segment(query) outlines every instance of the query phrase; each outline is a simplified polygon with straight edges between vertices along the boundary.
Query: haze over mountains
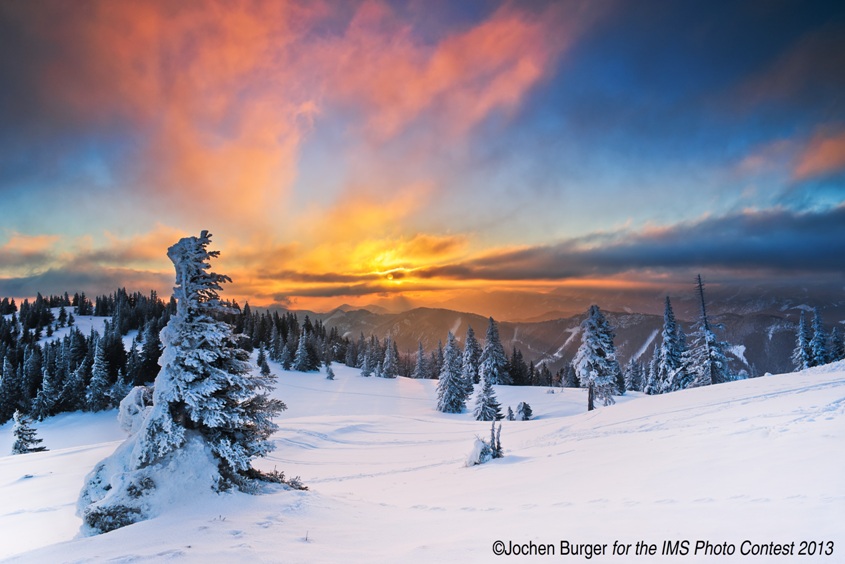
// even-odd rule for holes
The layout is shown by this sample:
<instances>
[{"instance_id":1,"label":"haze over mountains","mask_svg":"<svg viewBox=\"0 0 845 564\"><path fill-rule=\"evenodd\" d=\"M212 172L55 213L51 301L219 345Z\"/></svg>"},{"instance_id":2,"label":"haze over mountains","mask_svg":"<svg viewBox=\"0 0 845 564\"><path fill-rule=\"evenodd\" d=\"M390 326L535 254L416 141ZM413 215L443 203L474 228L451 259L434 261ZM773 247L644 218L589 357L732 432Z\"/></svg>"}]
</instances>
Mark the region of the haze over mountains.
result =
<instances>
[{"instance_id":1,"label":"haze over mountains","mask_svg":"<svg viewBox=\"0 0 845 564\"><path fill-rule=\"evenodd\" d=\"M799 289L787 295L775 287L723 290L715 288L707 290L708 312L722 328L718 335L732 346L728 351L734 363L733 370L754 376L763 374L789 372L793 367L790 357L795 344L795 331L800 313L818 307L828 331L845 320L845 293L840 289L837 296L834 288L823 296ZM442 308L417 308L394 313L378 304L364 309L342 306L328 313L299 310L298 315L319 319L329 327L336 327L341 334L354 338L360 333L377 335L382 338L388 335L396 341L401 353L415 353L419 342L430 352L451 331L462 341L469 325L482 337L488 320L481 315ZM519 299L515 299L512 315L497 316L501 340L508 354L516 347L521 350L527 361L546 362L553 372L571 361L580 343L578 326L586 314L586 307L579 311L560 303L562 308L531 316L519 316ZM660 342L663 300L660 296L644 297L620 292L615 296L605 295L606 301L598 303L615 329L618 357L623 365L632 357L645 361L651 360L652 347ZM698 308L693 291L671 296L673 306L685 332L689 333ZM494 305L490 308L503 315L508 311Z\"/></svg>"}]
</instances>

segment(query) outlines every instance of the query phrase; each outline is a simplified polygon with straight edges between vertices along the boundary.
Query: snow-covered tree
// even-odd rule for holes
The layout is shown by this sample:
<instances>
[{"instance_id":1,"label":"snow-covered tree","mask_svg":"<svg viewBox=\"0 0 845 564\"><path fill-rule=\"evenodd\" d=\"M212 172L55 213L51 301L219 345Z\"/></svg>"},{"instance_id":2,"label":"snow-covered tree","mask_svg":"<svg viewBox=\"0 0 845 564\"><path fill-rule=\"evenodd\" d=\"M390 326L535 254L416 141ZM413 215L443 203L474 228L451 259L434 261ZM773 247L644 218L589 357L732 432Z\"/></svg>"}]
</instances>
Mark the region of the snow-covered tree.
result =
<instances>
[{"instance_id":1,"label":"snow-covered tree","mask_svg":"<svg viewBox=\"0 0 845 564\"><path fill-rule=\"evenodd\" d=\"M477 340L473 328L469 326L466 333L463 358L463 376L468 384L470 394L472 391L472 385L479 383L479 367L482 349Z\"/></svg>"},{"instance_id":2,"label":"snow-covered tree","mask_svg":"<svg viewBox=\"0 0 845 564\"><path fill-rule=\"evenodd\" d=\"M394 343L389 335L386 337L385 348L385 352L384 361L382 367L382 377L391 378L396 378L398 373L398 356L395 347L395 341Z\"/></svg>"},{"instance_id":3,"label":"snow-covered tree","mask_svg":"<svg viewBox=\"0 0 845 564\"><path fill-rule=\"evenodd\" d=\"M13 435L15 438L12 449L12 455L46 451L48 449L43 446L38 446L43 440L36 437L38 431L30 426L31 422L28 418L16 410L13 415L14 422L13 431Z\"/></svg>"},{"instance_id":4,"label":"snow-covered tree","mask_svg":"<svg viewBox=\"0 0 845 564\"><path fill-rule=\"evenodd\" d=\"M335 379L335 375L331 366L332 365L328 365L327 367L326 365L326 379L330 380L334 380Z\"/></svg>"},{"instance_id":5,"label":"snow-covered tree","mask_svg":"<svg viewBox=\"0 0 845 564\"><path fill-rule=\"evenodd\" d=\"M590 307L587 318L581 323L582 342L573 360L574 367L582 387L588 388L588 410L594 397L601 400L605 406L615 403L613 396L616 386L616 381L619 368L616 358L615 346L613 342L614 334L598 306L594 305Z\"/></svg>"},{"instance_id":6,"label":"snow-covered tree","mask_svg":"<svg viewBox=\"0 0 845 564\"><path fill-rule=\"evenodd\" d=\"M809 344L811 353L811 366L819 366L827 363L829 354L827 342L828 338L822 323L818 308L814 308L813 313L813 317L812 328L813 334Z\"/></svg>"},{"instance_id":7,"label":"snow-covered tree","mask_svg":"<svg viewBox=\"0 0 845 564\"><path fill-rule=\"evenodd\" d=\"M460 348L453 334L449 331L444 354L444 362L440 373L437 388L437 410L446 413L461 413L465 407L466 397L466 391L462 377L462 361Z\"/></svg>"},{"instance_id":8,"label":"snow-covered tree","mask_svg":"<svg viewBox=\"0 0 845 564\"><path fill-rule=\"evenodd\" d=\"M697 292L700 303L700 313L692 335L692 344L686 353L685 361L690 379L690 387L697 387L722 383L732 379L729 371L728 360L724 352L728 344L718 340L710 323L707 315L704 294L704 287L700 274L697 278Z\"/></svg>"},{"instance_id":9,"label":"snow-covered tree","mask_svg":"<svg viewBox=\"0 0 845 564\"><path fill-rule=\"evenodd\" d=\"M169 491L194 491L199 487L211 487L218 490L234 487L252 492L256 480L265 477L251 466L252 458L269 453L275 445L268 438L278 428L271 419L285 408L283 403L268 396L274 380L256 374L249 362L249 354L240 348L232 327L222 319L229 311L217 294L229 277L209 271L209 260L218 256L220 252L207 250L212 237L204 230L199 237L185 237L169 248L167 253L176 270L176 311L161 334L164 349L161 359L161 370L155 380L153 404L145 413L137 431L109 457L98 464L87 478L79 499L77 512L84 519L83 531L90 533L105 532L148 518L161 480L170 482Z\"/></svg>"},{"instance_id":10,"label":"snow-covered tree","mask_svg":"<svg viewBox=\"0 0 845 564\"><path fill-rule=\"evenodd\" d=\"M509 421L513 421L515 420L515 416L513 411L511 407L509 405L508 408L506 418Z\"/></svg>"},{"instance_id":11,"label":"snow-covered tree","mask_svg":"<svg viewBox=\"0 0 845 564\"><path fill-rule=\"evenodd\" d=\"M307 335L303 326L302 332L299 337L298 343L292 366L293 370L303 372L309 371L309 361L307 347L306 348Z\"/></svg>"},{"instance_id":12,"label":"snow-covered tree","mask_svg":"<svg viewBox=\"0 0 845 564\"><path fill-rule=\"evenodd\" d=\"M486 377L485 373L482 370L481 383L481 387L476 396L474 411L475 420L486 421L502 420L501 407L496 397L492 382L490 378Z\"/></svg>"},{"instance_id":13,"label":"snow-covered tree","mask_svg":"<svg viewBox=\"0 0 845 564\"><path fill-rule=\"evenodd\" d=\"M86 391L86 408L90 411L102 411L110 408L111 404L109 394L110 387L105 356L105 352L101 338L97 343L92 372L92 376Z\"/></svg>"},{"instance_id":14,"label":"snow-covered tree","mask_svg":"<svg viewBox=\"0 0 845 564\"><path fill-rule=\"evenodd\" d=\"M643 385L643 367L636 359L632 357L626 366L624 373L624 377L626 389L630 391L642 391Z\"/></svg>"},{"instance_id":15,"label":"snow-covered tree","mask_svg":"<svg viewBox=\"0 0 845 564\"><path fill-rule=\"evenodd\" d=\"M658 393L669 392L683 389L689 386L691 382L684 365L685 345L685 335L677 323L674 314L668 295L665 300L664 321L661 346L656 350L657 362L655 380L660 383L660 389Z\"/></svg>"},{"instance_id":16,"label":"snow-covered tree","mask_svg":"<svg viewBox=\"0 0 845 564\"><path fill-rule=\"evenodd\" d=\"M412 373L411 377L418 379L426 377L427 369L425 355L422 343L423 342L419 341L418 346L418 351L417 355L414 369Z\"/></svg>"},{"instance_id":17,"label":"snow-covered tree","mask_svg":"<svg viewBox=\"0 0 845 564\"><path fill-rule=\"evenodd\" d=\"M830 358L831 362L837 362L835 361L845 360L845 339L843 339L843 332L837 324L832 331L830 337Z\"/></svg>"},{"instance_id":18,"label":"snow-covered tree","mask_svg":"<svg viewBox=\"0 0 845 564\"><path fill-rule=\"evenodd\" d=\"M507 371L507 358L499 338L498 325L490 316L486 335L486 339L479 362L479 374L481 378L489 380L491 385L506 384L510 384L511 380Z\"/></svg>"},{"instance_id":19,"label":"snow-covered tree","mask_svg":"<svg viewBox=\"0 0 845 564\"><path fill-rule=\"evenodd\" d=\"M527 421L532 417L533 413L532 409L527 402L519 402L517 409L517 413L522 421Z\"/></svg>"}]
</instances>

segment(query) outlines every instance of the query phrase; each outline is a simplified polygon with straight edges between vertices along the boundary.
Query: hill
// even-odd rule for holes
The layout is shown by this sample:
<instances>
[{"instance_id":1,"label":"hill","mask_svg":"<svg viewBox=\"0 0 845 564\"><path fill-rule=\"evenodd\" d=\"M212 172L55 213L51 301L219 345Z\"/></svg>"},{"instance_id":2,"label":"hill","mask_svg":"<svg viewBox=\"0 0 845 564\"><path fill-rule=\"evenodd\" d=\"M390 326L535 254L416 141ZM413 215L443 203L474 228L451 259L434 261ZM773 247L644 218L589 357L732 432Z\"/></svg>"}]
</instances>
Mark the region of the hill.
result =
<instances>
[{"instance_id":1,"label":"hill","mask_svg":"<svg viewBox=\"0 0 845 564\"><path fill-rule=\"evenodd\" d=\"M841 447L845 432L845 362L793 374L779 375L656 396L627 395L616 405L586 413L584 391L567 389L551 395L539 388L496 387L503 406L529 401L537 418L503 423L502 440L506 457L481 466L463 466L475 435L488 436L489 425L473 421L469 414L446 415L434 411L436 381L364 378L345 366L336 366L337 380L328 382L321 374L282 373L276 394L291 406L280 420L276 451L258 466L302 476L310 492L283 491L257 496L208 493L177 502L159 517L100 536L73 540L80 522L72 513L84 475L116 446L120 433L113 413L60 415L37 425L49 452L0 457L0 495L3 499L1 556L13 562L124 561L174 559L191 562L370 562L491 561L493 541L552 544L559 555L561 542L611 544L691 539L739 544L748 538L755 543L817 541L845 542L841 525L845 515L845 488ZM0 450L10 451L10 424L0 428ZM595 556L593 562L612 562L612 556ZM718 561L706 556L682 561Z\"/></svg>"}]
</instances>

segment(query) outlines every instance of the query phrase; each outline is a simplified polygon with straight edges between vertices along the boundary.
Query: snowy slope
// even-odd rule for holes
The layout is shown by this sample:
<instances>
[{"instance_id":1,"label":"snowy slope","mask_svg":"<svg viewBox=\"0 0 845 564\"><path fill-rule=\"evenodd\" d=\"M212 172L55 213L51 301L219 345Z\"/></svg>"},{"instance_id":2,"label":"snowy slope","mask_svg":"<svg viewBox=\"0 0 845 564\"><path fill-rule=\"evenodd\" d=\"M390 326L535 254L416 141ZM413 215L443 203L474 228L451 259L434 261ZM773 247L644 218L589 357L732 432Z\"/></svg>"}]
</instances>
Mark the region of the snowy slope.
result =
<instances>
[{"instance_id":1,"label":"snowy slope","mask_svg":"<svg viewBox=\"0 0 845 564\"><path fill-rule=\"evenodd\" d=\"M586 397L580 389L548 395L543 388L496 387L503 406L529 401L537 418L528 422L503 422L502 440L506 458L468 469L462 465L476 435L488 436L490 425L473 421L469 414L451 415L434 412L436 381L363 379L355 371L336 364L337 381L326 381L321 374L281 373L277 395L290 406L280 419L276 453L257 464L302 477L310 492L279 491L259 496L213 494L189 500L159 517L102 536L72 540L79 526L73 507L85 473L116 447L120 434L113 414L66 414L37 426L51 452L0 457L0 556L16 562L158 561L166 558L192 562L369 562L494 561L493 542L551 543L560 559L560 542L607 544L608 553L616 540L632 544L642 540L660 545L666 540L707 541L740 544L747 539L761 543L808 541L835 541L833 557L662 556L634 558L595 556L589 562L620 562L841 561L845 552L845 454L845 364L652 397L631 394L616 405L585 414ZM8 452L11 425L0 427L0 452Z\"/></svg>"}]
</instances>

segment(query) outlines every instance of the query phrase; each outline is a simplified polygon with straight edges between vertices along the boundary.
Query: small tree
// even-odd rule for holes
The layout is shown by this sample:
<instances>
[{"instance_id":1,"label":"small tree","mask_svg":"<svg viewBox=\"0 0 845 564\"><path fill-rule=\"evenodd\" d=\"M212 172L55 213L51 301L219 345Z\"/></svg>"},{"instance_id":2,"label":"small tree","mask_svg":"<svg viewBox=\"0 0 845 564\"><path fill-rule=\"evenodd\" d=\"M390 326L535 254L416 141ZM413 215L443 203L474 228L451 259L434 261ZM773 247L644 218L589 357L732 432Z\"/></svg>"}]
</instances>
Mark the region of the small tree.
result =
<instances>
[{"instance_id":1,"label":"small tree","mask_svg":"<svg viewBox=\"0 0 845 564\"><path fill-rule=\"evenodd\" d=\"M509 421L513 421L515 420L515 416L513 411L511 407L509 405L508 408L506 419Z\"/></svg>"},{"instance_id":2,"label":"small tree","mask_svg":"<svg viewBox=\"0 0 845 564\"><path fill-rule=\"evenodd\" d=\"M612 396L616 387L617 375L619 371L613 339L614 335L612 330L597 305L592 305L587 317L581 324L582 342L573 361L581 386L588 388L588 410L593 410L595 398L602 400L605 406L616 403Z\"/></svg>"},{"instance_id":3,"label":"small tree","mask_svg":"<svg viewBox=\"0 0 845 564\"><path fill-rule=\"evenodd\" d=\"M485 421L493 421L502 419L501 407L496 397L491 380L482 374L482 386L477 394L474 412L474 416L476 420Z\"/></svg>"},{"instance_id":4,"label":"small tree","mask_svg":"<svg viewBox=\"0 0 845 564\"><path fill-rule=\"evenodd\" d=\"M43 440L36 437L37 430L30 426L31 420L16 410L13 415L14 422L13 431L13 435L15 439L12 450L13 455L45 451L48 449L43 446L38 446Z\"/></svg>"},{"instance_id":5,"label":"small tree","mask_svg":"<svg viewBox=\"0 0 845 564\"><path fill-rule=\"evenodd\" d=\"M459 413L463 411L466 402L465 387L462 378L462 364L461 353L454 335L449 331L444 355L444 362L439 377L437 388L437 395L438 399L437 410L446 413Z\"/></svg>"},{"instance_id":6,"label":"small tree","mask_svg":"<svg viewBox=\"0 0 845 564\"><path fill-rule=\"evenodd\" d=\"M532 416L533 412L530 406L527 402L520 402L518 405L517 412L520 417L520 420L525 421L529 420Z\"/></svg>"},{"instance_id":7,"label":"small tree","mask_svg":"<svg viewBox=\"0 0 845 564\"><path fill-rule=\"evenodd\" d=\"M498 326L494 319L490 316L487 332L485 344L480 358L479 371L480 376L489 380L493 385L504 384L511 384L511 379L507 370L507 359L499 337Z\"/></svg>"}]
</instances>

